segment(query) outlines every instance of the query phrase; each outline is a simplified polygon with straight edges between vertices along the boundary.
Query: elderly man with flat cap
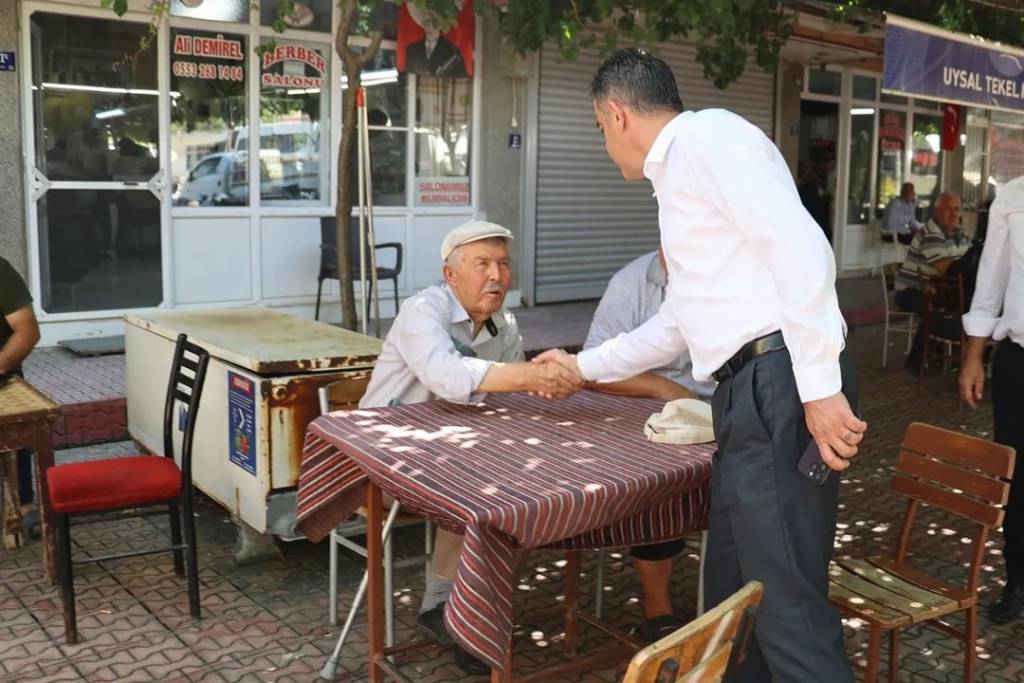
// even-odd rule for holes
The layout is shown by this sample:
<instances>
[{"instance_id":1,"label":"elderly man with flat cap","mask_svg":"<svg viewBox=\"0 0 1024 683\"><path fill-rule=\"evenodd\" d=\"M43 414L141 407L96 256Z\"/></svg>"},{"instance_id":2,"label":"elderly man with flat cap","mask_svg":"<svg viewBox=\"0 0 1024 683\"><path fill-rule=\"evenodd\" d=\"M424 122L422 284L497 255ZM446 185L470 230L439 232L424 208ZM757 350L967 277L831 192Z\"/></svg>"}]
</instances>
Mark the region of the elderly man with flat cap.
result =
<instances>
[{"instance_id":1,"label":"elderly man with flat cap","mask_svg":"<svg viewBox=\"0 0 1024 683\"><path fill-rule=\"evenodd\" d=\"M540 365L524 362L522 341L514 316L503 307L512 276L508 246L513 233L498 224L475 220L453 229L444 239L441 249L444 283L427 288L404 302L384 343L360 408L372 408L440 399L463 404L480 402L489 392L530 392L548 397L564 397L579 389L576 377L557 364ZM462 548L462 537L439 528L419 618L420 625L444 642L451 642L443 623L443 613ZM459 648L455 660L469 674L487 674L489 667Z\"/></svg>"}]
</instances>

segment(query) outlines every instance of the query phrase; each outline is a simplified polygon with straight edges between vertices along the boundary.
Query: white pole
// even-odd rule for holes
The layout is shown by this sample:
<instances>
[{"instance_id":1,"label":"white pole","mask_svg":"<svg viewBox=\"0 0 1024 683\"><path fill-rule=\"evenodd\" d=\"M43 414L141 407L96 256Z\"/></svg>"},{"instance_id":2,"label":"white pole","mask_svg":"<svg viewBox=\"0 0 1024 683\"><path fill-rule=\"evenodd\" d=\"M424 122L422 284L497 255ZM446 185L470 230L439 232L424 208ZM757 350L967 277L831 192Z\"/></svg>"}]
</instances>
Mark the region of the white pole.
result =
<instances>
[{"instance_id":1,"label":"white pole","mask_svg":"<svg viewBox=\"0 0 1024 683\"><path fill-rule=\"evenodd\" d=\"M368 335L367 321L365 313L367 309L366 293L366 256L365 233L366 211L365 201L366 191L366 180L364 176L364 151L360 131L365 111L365 90L359 86L356 99L358 119L357 126L357 133L359 142L357 153L357 165L359 205L359 242L360 264L360 305L359 318L362 324L362 334Z\"/></svg>"},{"instance_id":2,"label":"white pole","mask_svg":"<svg viewBox=\"0 0 1024 683\"><path fill-rule=\"evenodd\" d=\"M379 283L377 279L376 248L376 240L374 226L372 191L372 171L368 124L368 113L365 107L361 110L362 140L365 150L363 158L365 183L365 194L368 217L367 225L368 229L367 237L372 296L374 311L374 320L375 336L381 338L381 329L379 299Z\"/></svg>"}]
</instances>

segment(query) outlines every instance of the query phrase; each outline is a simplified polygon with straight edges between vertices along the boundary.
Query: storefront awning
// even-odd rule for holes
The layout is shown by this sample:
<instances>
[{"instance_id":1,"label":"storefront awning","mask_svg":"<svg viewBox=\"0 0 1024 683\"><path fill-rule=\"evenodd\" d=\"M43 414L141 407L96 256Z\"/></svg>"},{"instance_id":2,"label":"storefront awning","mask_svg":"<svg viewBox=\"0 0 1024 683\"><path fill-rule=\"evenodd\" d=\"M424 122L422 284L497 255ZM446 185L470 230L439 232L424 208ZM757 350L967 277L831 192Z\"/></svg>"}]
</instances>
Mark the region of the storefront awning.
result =
<instances>
[{"instance_id":1,"label":"storefront awning","mask_svg":"<svg viewBox=\"0 0 1024 683\"><path fill-rule=\"evenodd\" d=\"M1024 111L1024 50L1012 48L971 36L950 32L928 24L892 15L886 15L883 91L891 93L952 103L1018 112Z\"/></svg>"}]
</instances>

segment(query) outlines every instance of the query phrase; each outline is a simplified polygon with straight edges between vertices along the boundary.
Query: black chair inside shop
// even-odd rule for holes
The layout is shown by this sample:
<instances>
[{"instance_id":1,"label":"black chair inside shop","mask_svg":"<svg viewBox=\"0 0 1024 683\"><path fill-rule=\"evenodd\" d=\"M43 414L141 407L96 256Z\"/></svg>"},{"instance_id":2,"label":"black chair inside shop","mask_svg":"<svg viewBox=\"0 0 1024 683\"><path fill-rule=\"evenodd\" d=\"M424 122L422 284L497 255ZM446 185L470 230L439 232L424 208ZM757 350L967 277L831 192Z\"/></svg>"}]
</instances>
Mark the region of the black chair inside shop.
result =
<instances>
[{"instance_id":1,"label":"black chair inside shop","mask_svg":"<svg viewBox=\"0 0 1024 683\"><path fill-rule=\"evenodd\" d=\"M315 314L315 320L319 318L323 282L327 279L340 280L337 263L336 217L321 217L321 254ZM378 282L388 279L392 281L396 316L399 304L398 279L402 269L403 257L403 245L398 242L378 243L373 248L377 257L376 278ZM359 278L360 257L359 240L359 223L358 218L353 217L350 226L350 262L353 281ZM368 320L373 285L368 273L367 291L363 299L362 314ZM384 267L380 265L380 251L391 250L395 253L392 267ZM367 252L367 264L369 267L369 252Z\"/></svg>"}]
</instances>

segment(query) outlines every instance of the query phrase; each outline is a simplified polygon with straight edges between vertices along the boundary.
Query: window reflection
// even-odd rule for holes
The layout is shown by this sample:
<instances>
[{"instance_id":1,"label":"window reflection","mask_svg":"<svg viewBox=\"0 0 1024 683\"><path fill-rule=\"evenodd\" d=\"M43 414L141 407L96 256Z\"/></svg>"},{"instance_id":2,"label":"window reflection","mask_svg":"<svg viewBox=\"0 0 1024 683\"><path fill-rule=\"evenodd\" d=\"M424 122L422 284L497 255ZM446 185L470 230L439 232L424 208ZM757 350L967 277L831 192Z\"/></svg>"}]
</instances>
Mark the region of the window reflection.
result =
<instances>
[{"instance_id":1,"label":"window reflection","mask_svg":"<svg viewBox=\"0 0 1024 683\"><path fill-rule=\"evenodd\" d=\"M171 90L179 95L172 98L171 121L171 171L174 183L174 204L181 207L248 205L248 123L246 103L246 70L247 42L244 36L173 28L171 32Z\"/></svg>"},{"instance_id":2,"label":"window reflection","mask_svg":"<svg viewBox=\"0 0 1024 683\"><path fill-rule=\"evenodd\" d=\"M137 52L148 27L142 24L57 15L38 12L31 15L34 56L32 76L34 107L37 116L35 130L36 166L48 179L59 181L148 181L159 169L157 61L155 46L151 44L129 63L123 57Z\"/></svg>"},{"instance_id":3,"label":"window reflection","mask_svg":"<svg viewBox=\"0 0 1024 683\"><path fill-rule=\"evenodd\" d=\"M849 165L849 185L847 209L847 224L869 224L872 220L872 206L870 186L871 178L871 162L875 114L876 110L872 107L855 107L851 109L850 133L851 137Z\"/></svg>"},{"instance_id":4,"label":"window reflection","mask_svg":"<svg viewBox=\"0 0 1024 683\"><path fill-rule=\"evenodd\" d=\"M468 205L470 200L469 164L472 111L472 92L470 79L452 78L419 77L417 81L417 119L415 132L416 162L416 205Z\"/></svg>"},{"instance_id":5,"label":"window reflection","mask_svg":"<svg viewBox=\"0 0 1024 683\"><path fill-rule=\"evenodd\" d=\"M917 196L918 219L923 221L930 217L930 208L934 203L940 190L939 181L942 154L941 145L942 117L918 113L914 115L911 157L911 166L908 182L914 183Z\"/></svg>"}]
</instances>

